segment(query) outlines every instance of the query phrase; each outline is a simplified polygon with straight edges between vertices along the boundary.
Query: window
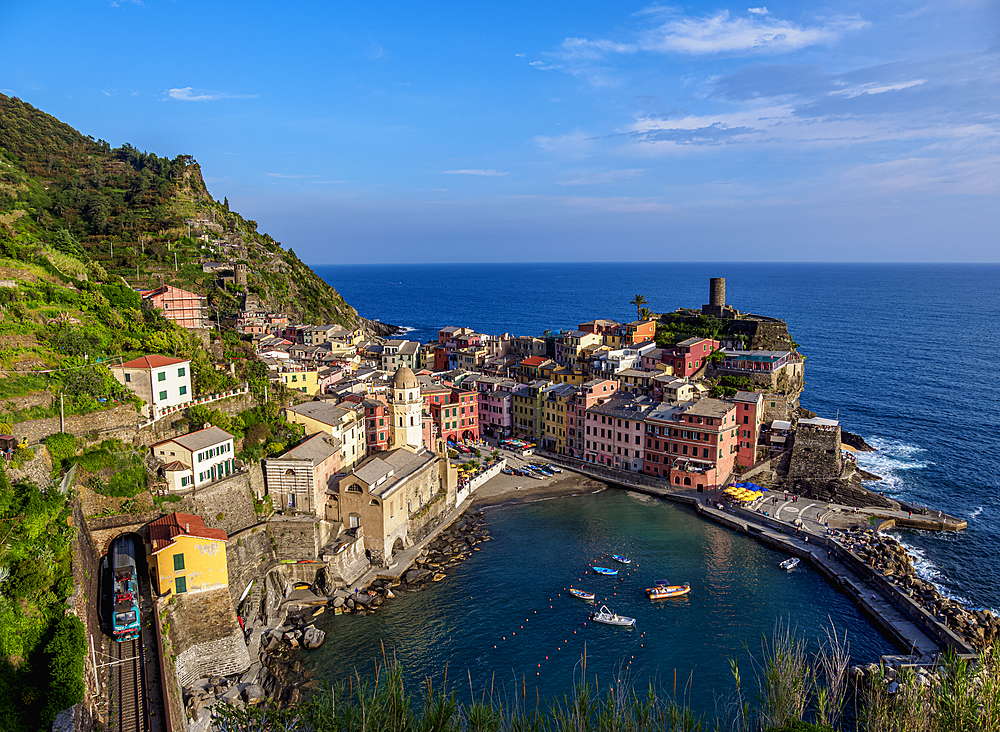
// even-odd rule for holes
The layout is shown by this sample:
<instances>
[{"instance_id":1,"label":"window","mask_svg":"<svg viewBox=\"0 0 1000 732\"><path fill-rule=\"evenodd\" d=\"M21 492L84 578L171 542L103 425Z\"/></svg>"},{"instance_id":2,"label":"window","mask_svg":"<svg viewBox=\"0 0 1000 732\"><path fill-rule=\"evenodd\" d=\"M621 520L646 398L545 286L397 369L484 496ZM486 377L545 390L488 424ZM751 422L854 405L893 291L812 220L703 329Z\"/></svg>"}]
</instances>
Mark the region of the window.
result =
<instances>
[{"instance_id":1,"label":"window","mask_svg":"<svg viewBox=\"0 0 1000 732\"><path fill-rule=\"evenodd\" d=\"M186 371L185 367L181 367L179 368L178 369L178 377L182 377L186 375Z\"/></svg>"},{"instance_id":2,"label":"window","mask_svg":"<svg viewBox=\"0 0 1000 732\"><path fill-rule=\"evenodd\" d=\"M159 372L157 375L157 381L162 381L166 380L166 372Z\"/></svg>"},{"instance_id":3,"label":"window","mask_svg":"<svg viewBox=\"0 0 1000 732\"><path fill-rule=\"evenodd\" d=\"M175 580L175 589L178 594L185 593L187 590L185 577L177 577Z\"/></svg>"},{"instance_id":4,"label":"window","mask_svg":"<svg viewBox=\"0 0 1000 732\"><path fill-rule=\"evenodd\" d=\"M131 381L131 375L127 373L125 373L125 381L126 383L130 383Z\"/></svg>"},{"instance_id":5,"label":"window","mask_svg":"<svg viewBox=\"0 0 1000 732\"><path fill-rule=\"evenodd\" d=\"M187 387L186 385L182 385L181 387L180 385L179 391L180 395L185 395L187 392Z\"/></svg>"},{"instance_id":6,"label":"window","mask_svg":"<svg viewBox=\"0 0 1000 732\"><path fill-rule=\"evenodd\" d=\"M185 569L184 558L184 554L174 554L173 559L174 571L182 571Z\"/></svg>"},{"instance_id":7,"label":"window","mask_svg":"<svg viewBox=\"0 0 1000 732\"><path fill-rule=\"evenodd\" d=\"M159 399L162 400L166 400L167 398L167 391L164 390L159 392Z\"/></svg>"}]
</instances>

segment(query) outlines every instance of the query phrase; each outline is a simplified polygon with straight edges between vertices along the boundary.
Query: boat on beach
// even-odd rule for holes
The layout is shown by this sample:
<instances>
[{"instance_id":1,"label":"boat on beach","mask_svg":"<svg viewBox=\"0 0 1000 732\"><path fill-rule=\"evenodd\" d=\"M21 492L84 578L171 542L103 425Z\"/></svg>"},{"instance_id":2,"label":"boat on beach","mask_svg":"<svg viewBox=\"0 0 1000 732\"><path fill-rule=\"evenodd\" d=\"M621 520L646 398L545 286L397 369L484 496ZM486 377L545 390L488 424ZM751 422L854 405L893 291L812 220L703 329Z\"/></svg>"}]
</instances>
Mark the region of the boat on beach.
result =
<instances>
[{"instance_id":1,"label":"boat on beach","mask_svg":"<svg viewBox=\"0 0 1000 732\"><path fill-rule=\"evenodd\" d=\"M573 588L570 588L569 591L570 594L578 598L589 601L593 601L595 597L594 593L590 593L585 591Z\"/></svg>"},{"instance_id":2,"label":"boat on beach","mask_svg":"<svg viewBox=\"0 0 1000 732\"><path fill-rule=\"evenodd\" d=\"M623 564L630 564L632 560L621 555L616 554L612 556L612 559L619 562Z\"/></svg>"},{"instance_id":3,"label":"boat on beach","mask_svg":"<svg viewBox=\"0 0 1000 732\"><path fill-rule=\"evenodd\" d=\"M791 557L781 562L779 565L780 568L787 571L793 569L800 563L800 559L796 557Z\"/></svg>"},{"instance_id":4,"label":"boat on beach","mask_svg":"<svg viewBox=\"0 0 1000 732\"><path fill-rule=\"evenodd\" d=\"M609 610L606 606L602 606L599 610L591 614L591 618L593 621L615 626L630 627L634 626L637 621L633 618L618 615Z\"/></svg>"},{"instance_id":5,"label":"boat on beach","mask_svg":"<svg viewBox=\"0 0 1000 732\"><path fill-rule=\"evenodd\" d=\"M654 600L681 596L690 592L690 586L687 582L681 585L669 585L662 581L658 581L655 586L646 589L647 598Z\"/></svg>"},{"instance_id":6,"label":"boat on beach","mask_svg":"<svg viewBox=\"0 0 1000 732\"><path fill-rule=\"evenodd\" d=\"M618 569L613 569L595 566L591 567L596 574L606 575L613 576L618 574Z\"/></svg>"}]
</instances>

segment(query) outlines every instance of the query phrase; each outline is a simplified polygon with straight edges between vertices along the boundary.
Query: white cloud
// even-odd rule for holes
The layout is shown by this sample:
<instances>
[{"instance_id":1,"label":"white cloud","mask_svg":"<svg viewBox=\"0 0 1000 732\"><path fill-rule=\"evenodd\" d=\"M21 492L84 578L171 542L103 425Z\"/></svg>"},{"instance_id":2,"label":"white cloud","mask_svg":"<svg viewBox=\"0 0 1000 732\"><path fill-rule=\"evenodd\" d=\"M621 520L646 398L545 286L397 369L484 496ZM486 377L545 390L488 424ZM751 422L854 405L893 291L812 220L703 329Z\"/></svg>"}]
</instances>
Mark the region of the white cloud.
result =
<instances>
[{"instance_id":1,"label":"white cloud","mask_svg":"<svg viewBox=\"0 0 1000 732\"><path fill-rule=\"evenodd\" d=\"M457 170L452 170L442 171L443 174L456 175L470 175L479 176L498 177L507 176L509 172L503 172L492 169L461 169Z\"/></svg>"},{"instance_id":2,"label":"white cloud","mask_svg":"<svg viewBox=\"0 0 1000 732\"><path fill-rule=\"evenodd\" d=\"M732 17L727 10L709 17L673 19L642 35L641 45L644 50L695 54L732 53L775 53L791 51L836 41L846 32L867 27L867 23L857 17L833 19L820 26L806 27L753 12L751 17Z\"/></svg>"},{"instance_id":3,"label":"white cloud","mask_svg":"<svg viewBox=\"0 0 1000 732\"><path fill-rule=\"evenodd\" d=\"M747 9L747 12L752 14L759 15L768 15L769 13L767 7L752 7Z\"/></svg>"},{"instance_id":4,"label":"white cloud","mask_svg":"<svg viewBox=\"0 0 1000 732\"><path fill-rule=\"evenodd\" d=\"M922 85L926 83L926 79L918 79L910 81L891 84L880 84L876 82L854 86L847 88L830 92L835 95L841 95L851 98L866 94L874 95L890 91L900 90Z\"/></svg>"},{"instance_id":5,"label":"white cloud","mask_svg":"<svg viewBox=\"0 0 1000 732\"><path fill-rule=\"evenodd\" d=\"M279 178L286 179L299 179L305 177L303 174L293 174L271 173L265 174L269 177Z\"/></svg>"},{"instance_id":6,"label":"white cloud","mask_svg":"<svg viewBox=\"0 0 1000 732\"><path fill-rule=\"evenodd\" d=\"M524 53L514 53L515 57L523 58L527 55Z\"/></svg>"},{"instance_id":7,"label":"white cloud","mask_svg":"<svg viewBox=\"0 0 1000 732\"><path fill-rule=\"evenodd\" d=\"M570 37L565 39L560 46L564 55L580 59L597 60L602 58L608 53L622 53L627 54L634 53L639 49L635 44L623 43L607 40L600 40L592 41L581 38Z\"/></svg>"},{"instance_id":8,"label":"white cloud","mask_svg":"<svg viewBox=\"0 0 1000 732\"><path fill-rule=\"evenodd\" d=\"M582 171L575 174L575 177L560 182L561 185L590 185L614 183L631 179L643 174L647 170L642 168L630 169L603 171Z\"/></svg>"},{"instance_id":9,"label":"white cloud","mask_svg":"<svg viewBox=\"0 0 1000 732\"><path fill-rule=\"evenodd\" d=\"M257 95L237 94L222 93L202 90L195 91L192 87L172 88L164 93L171 99L181 101L213 101L221 99L239 99L256 98Z\"/></svg>"}]
</instances>

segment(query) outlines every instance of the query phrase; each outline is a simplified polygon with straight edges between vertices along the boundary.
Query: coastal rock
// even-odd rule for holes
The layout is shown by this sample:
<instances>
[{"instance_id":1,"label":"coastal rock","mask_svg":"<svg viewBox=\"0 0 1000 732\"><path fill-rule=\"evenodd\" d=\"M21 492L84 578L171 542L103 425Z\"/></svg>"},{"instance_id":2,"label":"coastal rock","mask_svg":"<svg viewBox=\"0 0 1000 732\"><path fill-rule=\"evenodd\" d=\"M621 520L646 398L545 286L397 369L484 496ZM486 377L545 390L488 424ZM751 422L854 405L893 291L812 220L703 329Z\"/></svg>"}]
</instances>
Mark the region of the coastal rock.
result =
<instances>
[{"instance_id":1,"label":"coastal rock","mask_svg":"<svg viewBox=\"0 0 1000 732\"><path fill-rule=\"evenodd\" d=\"M325 639L325 632L316 628L313 626L306 627L306 629L302 639L303 647L310 650L318 648L322 645Z\"/></svg>"},{"instance_id":2,"label":"coastal rock","mask_svg":"<svg viewBox=\"0 0 1000 732\"><path fill-rule=\"evenodd\" d=\"M253 683L245 686L242 693L244 699L248 705L255 705L263 702L266 698L266 694L263 688L259 684Z\"/></svg>"},{"instance_id":3,"label":"coastal rock","mask_svg":"<svg viewBox=\"0 0 1000 732\"><path fill-rule=\"evenodd\" d=\"M407 572L404 577L406 582L409 584L411 584L418 581L426 575L428 574L428 570L424 569L415 569Z\"/></svg>"},{"instance_id":4,"label":"coastal rock","mask_svg":"<svg viewBox=\"0 0 1000 732\"><path fill-rule=\"evenodd\" d=\"M334 608L338 608L342 607L345 603L345 598L338 596L333 599L332 604Z\"/></svg>"}]
</instances>

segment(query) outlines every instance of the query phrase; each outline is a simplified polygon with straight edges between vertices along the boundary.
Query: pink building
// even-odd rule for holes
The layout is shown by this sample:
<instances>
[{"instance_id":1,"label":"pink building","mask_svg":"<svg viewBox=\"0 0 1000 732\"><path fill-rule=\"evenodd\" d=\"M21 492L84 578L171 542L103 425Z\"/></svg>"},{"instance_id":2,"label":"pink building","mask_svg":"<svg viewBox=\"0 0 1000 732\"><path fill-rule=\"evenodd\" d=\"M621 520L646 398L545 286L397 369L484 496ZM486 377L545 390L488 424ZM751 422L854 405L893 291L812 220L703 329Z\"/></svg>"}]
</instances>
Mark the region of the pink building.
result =
<instances>
[{"instance_id":1,"label":"pink building","mask_svg":"<svg viewBox=\"0 0 1000 732\"><path fill-rule=\"evenodd\" d=\"M719 347L719 342L709 338L699 338L693 337L680 342L672 349L663 350L662 361L673 367L673 375L681 377L686 377L690 376L702 368L705 364L708 356Z\"/></svg>"},{"instance_id":2,"label":"pink building","mask_svg":"<svg viewBox=\"0 0 1000 732\"><path fill-rule=\"evenodd\" d=\"M667 477L675 487L692 487L700 491L713 489L723 484L729 477L734 469L738 450L736 404L718 399L706 398L696 402L677 405L661 404L645 417L645 438L644 471L648 474Z\"/></svg>"},{"instance_id":3,"label":"pink building","mask_svg":"<svg viewBox=\"0 0 1000 732\"><path fill-rule=\"evenodd\" d=\"M653 409L654 404L650 399L631 395L616 395L607 401L587 409L585 413L585 447L584 460L624 470L639 472L643 470L644 419L646 414Z\"/></svg>"},{"instance_id":4,"label":"pink building","mask_svg":"<svg viewBox=\"0 0 1000 732\"><path fill-rule=\"evenodd\" d=\"M751 467L757 462L757 447L764 410L763 393L739 391L732 400L736 406L736 412L738 448L737 459L738 463L745 467Z\"/></svg>"},{"instance_id":5,"label":"pink building","mask_svg":"<svg viewBox=\"0 0 1000 732\"><path fill-rule=\"evenodd\" d=\"M479 413L480 429L487 435L498 437L512 435L512 394L517 385L513 380L490 377L481 377L476 382L476 387L479 392Z\"/></svg>"},{"instance_id":6,"label":"pink building","mask_svg":"<svg viewBox=\"0 0 1000 732\"><path fill-rule=\"evenodd\" d=\"M142 299L148 301L156 308L161 310L165 318L172 321L185 328L204 328L204 314L201 297L194 293L168 285L164 285L152 290L140 292Z\"/></svg>"},{"instance_id":7,"label":"pink building","mask_svg":"<svg viewBox=\"0 0 1000 732\"><path fill-rule=\"evenodd\" d=\"M617 391L619 385L617 381L599 378L583 383L576 394L569 402L566 415L567 423L567 454L579 458L584 458L586 451L586 411L590 408L611 399Z\"/></svg>"}]
</instances>

